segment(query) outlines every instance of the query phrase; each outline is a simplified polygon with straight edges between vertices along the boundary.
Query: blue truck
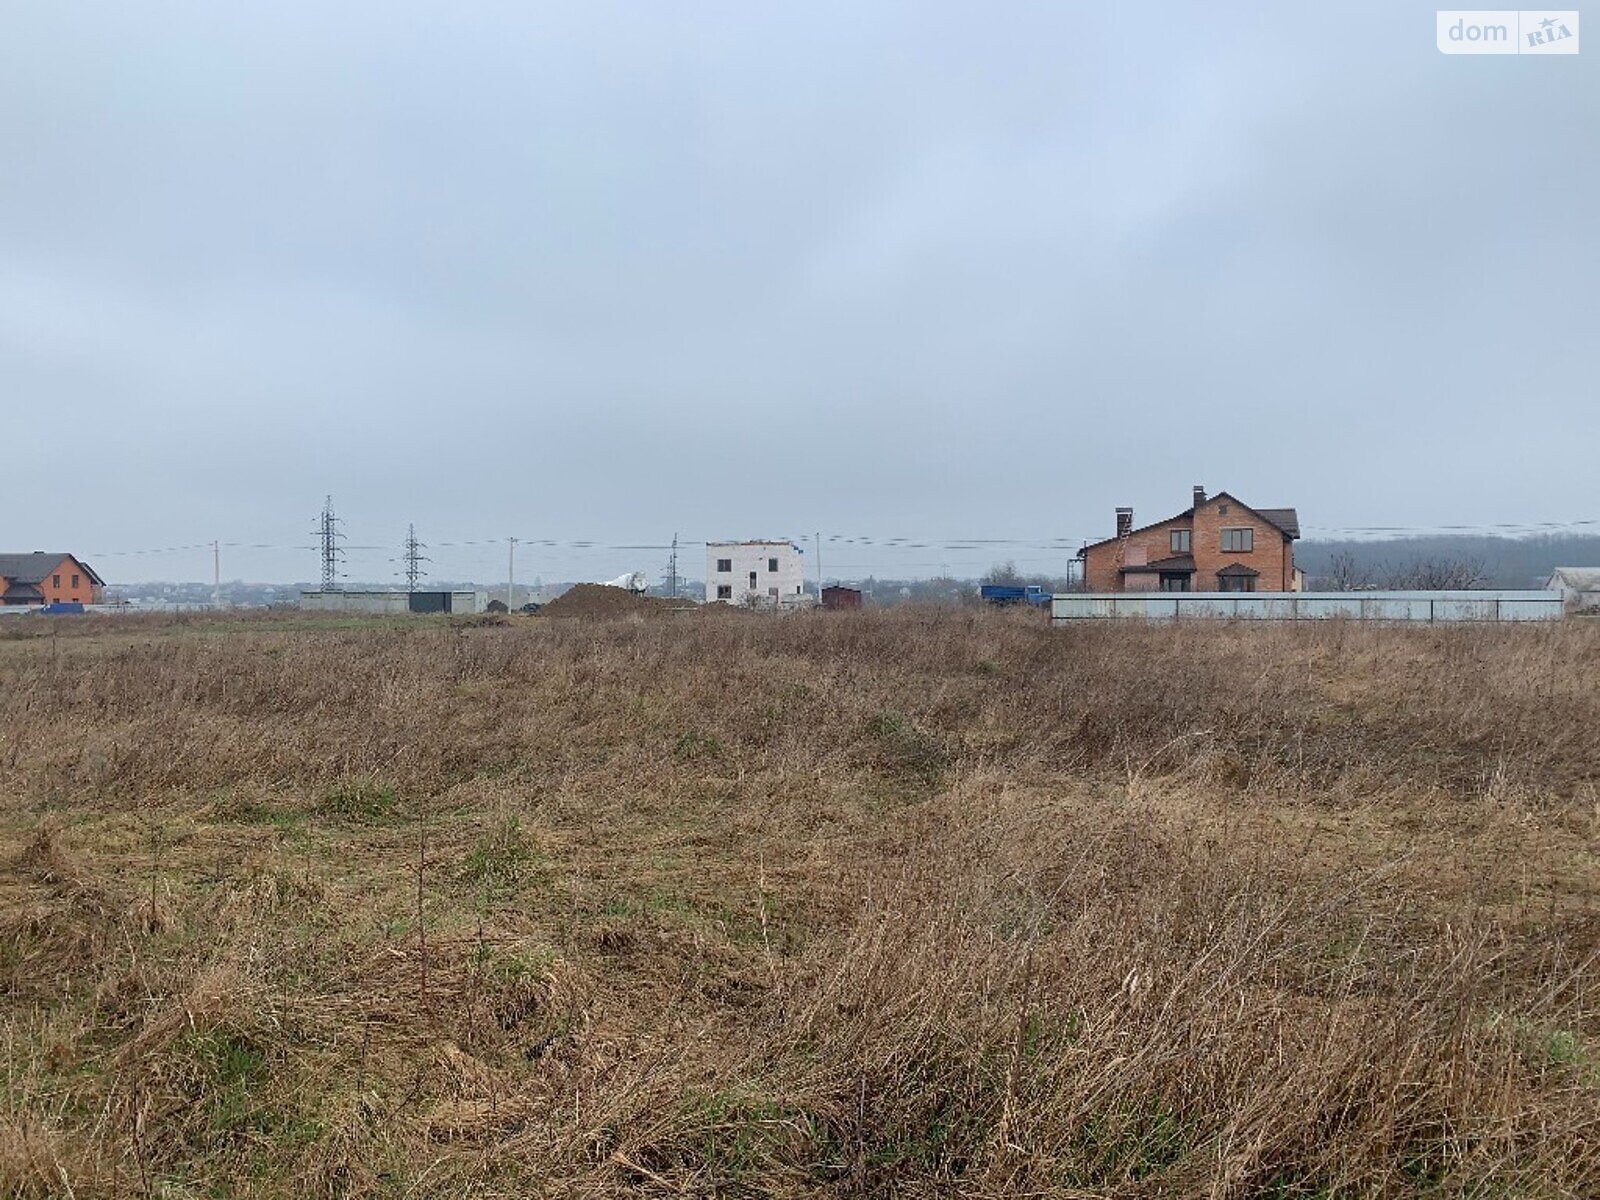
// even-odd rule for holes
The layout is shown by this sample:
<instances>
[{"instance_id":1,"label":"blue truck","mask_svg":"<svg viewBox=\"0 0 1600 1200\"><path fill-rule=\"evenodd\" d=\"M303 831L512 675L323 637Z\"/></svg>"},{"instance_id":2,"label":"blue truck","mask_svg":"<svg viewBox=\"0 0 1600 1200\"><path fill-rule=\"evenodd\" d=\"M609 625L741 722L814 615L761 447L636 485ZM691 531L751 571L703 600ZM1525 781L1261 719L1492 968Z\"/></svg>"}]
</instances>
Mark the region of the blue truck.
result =
<instances>
[{"instance_id":1,"label":"blue truck","mask_svg":"<svg viewBox=\"0 0 1600 1200\"><path fill-rule=\"evenodd\" d=\"M1051 592L1039 585L1008 585L986 584L980 587L980 598L987 603L1003 606L1022 604L1033 606L1045 606L1051 601Z\"/></svg>"}]
</instances>

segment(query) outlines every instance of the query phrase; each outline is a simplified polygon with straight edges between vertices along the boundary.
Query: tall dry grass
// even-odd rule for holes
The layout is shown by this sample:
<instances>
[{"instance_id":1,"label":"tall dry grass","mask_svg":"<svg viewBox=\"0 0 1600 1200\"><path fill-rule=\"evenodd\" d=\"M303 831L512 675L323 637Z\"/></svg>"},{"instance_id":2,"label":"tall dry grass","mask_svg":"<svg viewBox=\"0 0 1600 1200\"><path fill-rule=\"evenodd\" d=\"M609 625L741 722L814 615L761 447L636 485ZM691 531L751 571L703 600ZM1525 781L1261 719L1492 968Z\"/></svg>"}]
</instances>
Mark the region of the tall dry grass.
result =
<instances>
[{"instance_id":1,"label":"tall dry grass","mask_svg":"<svg viewBox=\"0 0 1600 1200\"><path fill-rule=\"evenodd\" d=\"M1045 628L1019 614L934 610L762 620L733 615L608 624L198 620L21 628L0 644L0 1004L8 1077L0 1124L0 1185L12 1195L667 1195L1584 1196L1600 1194L1596 997L1600 629L1215 626Z\"/></svg>"}]
</instances>

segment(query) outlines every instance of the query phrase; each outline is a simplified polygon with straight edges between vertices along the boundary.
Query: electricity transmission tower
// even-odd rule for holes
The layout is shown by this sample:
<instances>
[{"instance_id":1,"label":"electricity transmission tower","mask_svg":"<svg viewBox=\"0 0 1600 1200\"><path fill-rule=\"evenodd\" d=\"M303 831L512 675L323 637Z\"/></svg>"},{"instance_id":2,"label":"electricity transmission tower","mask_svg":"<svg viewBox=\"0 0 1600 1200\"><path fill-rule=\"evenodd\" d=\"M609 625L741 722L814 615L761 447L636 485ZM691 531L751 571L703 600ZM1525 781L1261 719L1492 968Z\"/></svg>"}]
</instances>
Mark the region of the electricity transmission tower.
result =
<instances>
[{"instance_id":1,"label":"electricity transmission tower","mask_svg":"<svg viewBox=\"0 0 1600 1200\"><path fill-rule=\"evenodd\" d=\"M416 593L418 581L426 574L421 565L430 560L420 552L427 547L417 539L414 524L408 526L408 534L404 544L405 575L408 594Z\"/></svg>"},{"instance_id":2,"label":"electricity transmission tower","mask_svg":"<svg viewBox=\"0 0 1600 1200\"><path fill-rule=\"evenodd\" d=\"M340 543L344 536L339 527L340 521L334 514L330 494L326 499L318 524L322 562L321 575L321 585L324 592L340 590L340 566L346 554Z\"/></svg>"}]
</instances>

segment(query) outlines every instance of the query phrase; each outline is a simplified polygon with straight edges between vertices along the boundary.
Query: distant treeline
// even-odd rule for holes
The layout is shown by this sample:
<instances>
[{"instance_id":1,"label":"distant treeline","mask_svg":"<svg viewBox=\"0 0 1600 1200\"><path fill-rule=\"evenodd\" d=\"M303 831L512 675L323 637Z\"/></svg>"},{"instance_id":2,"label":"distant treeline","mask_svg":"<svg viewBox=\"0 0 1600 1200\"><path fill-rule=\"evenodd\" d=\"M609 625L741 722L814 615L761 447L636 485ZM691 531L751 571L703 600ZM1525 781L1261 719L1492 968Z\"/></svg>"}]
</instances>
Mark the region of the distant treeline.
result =
<instances>
[{"instance_id":1,"label":"distant treeline","mask_svg":"<svg viewBox=\"0 0 1600 1200\"><path fill-rule=\"evenodd\" d=\"M1380 540L1305 540L1295 546L1295 563L1308 575L1308 586L1315 587L1336 575L1344 577L1353 570L1358 581L1380 587L1392 580L1459 567L1474 573L1479 587L1528 588L1542 585L1557 566L1600 566L1600 535L1560 534L1518 538L1477 535L1432 535Z\"/></svg>"}]
</instances>

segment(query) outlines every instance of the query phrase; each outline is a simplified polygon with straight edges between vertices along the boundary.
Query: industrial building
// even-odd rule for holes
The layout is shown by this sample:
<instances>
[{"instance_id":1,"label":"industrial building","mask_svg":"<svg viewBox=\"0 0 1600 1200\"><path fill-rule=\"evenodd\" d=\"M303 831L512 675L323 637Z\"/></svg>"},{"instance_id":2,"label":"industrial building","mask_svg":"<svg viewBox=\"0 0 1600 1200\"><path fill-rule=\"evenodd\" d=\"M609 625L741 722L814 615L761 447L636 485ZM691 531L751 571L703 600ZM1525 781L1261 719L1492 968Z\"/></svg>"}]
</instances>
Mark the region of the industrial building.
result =
<instances>
[{"instance_id":1,"label":"industrial building","mask_svg":"<svg viewBox=\"0 0 1600 1200\"><path fill-rule=\"evenodd\" d=\"M305 611L391 615L448 613L471 614L485 610L486 593L468 590L454 591L327 591L302 591L299 596L299 607Z\"/></svg>"},{"instance_id":2,"label":"industrial building","mask_svg":"<svg viewBox=\"0 0 1600 1200\"><path fill-rule=\"evenodd\" d=\"M798 607L814 602L806 593L803 553L793 542L785 540L709 542L706 546L706 601L756 607Z\"/></svg>"}]
</instances>

